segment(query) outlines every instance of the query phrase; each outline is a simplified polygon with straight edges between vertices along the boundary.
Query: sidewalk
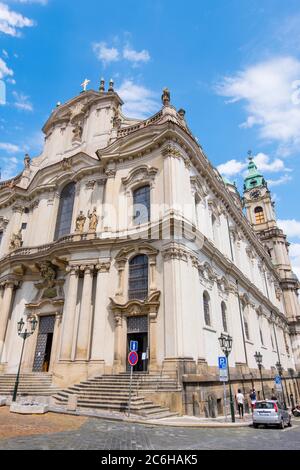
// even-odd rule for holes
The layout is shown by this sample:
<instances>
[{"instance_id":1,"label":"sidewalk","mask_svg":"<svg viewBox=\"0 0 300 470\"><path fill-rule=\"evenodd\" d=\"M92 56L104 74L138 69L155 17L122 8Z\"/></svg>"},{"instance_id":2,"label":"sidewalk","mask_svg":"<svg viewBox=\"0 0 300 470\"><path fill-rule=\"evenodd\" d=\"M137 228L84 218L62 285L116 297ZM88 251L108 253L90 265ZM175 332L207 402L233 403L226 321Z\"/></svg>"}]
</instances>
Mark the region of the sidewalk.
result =
<instances>
[{"instance_id":1,"label":"sidewalk","mask_svg":"<svg viewBox=\"0 0 300 470\"><path fill-rule=\"evenodd\" d=\"M87 409L79 408L75 411L68 411L64 406L49 406L49 412L58 413L69 415L92 417L113 421L120 421L130 423L157 426L159 426L201 428L230 428L249 427L252 423L252 415L245 415L244 420L241 420L237 414L236 417L236 422L232 423L229 415L226 422L223 416L216 418L208 418L189 416L177 416L168 418L154 419L147 419L138 415L131 415L130 418L124 413L118 412L108 412L103 410Z\"/></svg>"}]
</instances>

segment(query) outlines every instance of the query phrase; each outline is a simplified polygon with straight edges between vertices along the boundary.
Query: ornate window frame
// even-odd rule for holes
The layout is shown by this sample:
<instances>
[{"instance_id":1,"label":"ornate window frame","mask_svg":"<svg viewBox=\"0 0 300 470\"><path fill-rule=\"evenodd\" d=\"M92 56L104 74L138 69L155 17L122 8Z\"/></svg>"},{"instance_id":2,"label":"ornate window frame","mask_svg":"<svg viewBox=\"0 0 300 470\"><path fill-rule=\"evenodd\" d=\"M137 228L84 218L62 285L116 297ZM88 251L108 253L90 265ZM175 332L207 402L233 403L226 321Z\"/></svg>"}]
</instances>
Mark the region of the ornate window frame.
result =
<instances>
[{"instance_id":1,"label":"ornate window frame","mask_svg":"<svg viewBox=\"0 0 300 470\"><path fill-rule=\"evenodd\" d=\"M130 171L127 177L122 177L122 183L125 193L127 197L127 202L128 212L130 216L130 224L132 227L137 225L134 222L134 204L133 195L134 191L144 186L150 186L150 218L149 223L151 220L151 207L153 203L153 190L155 186L155 182L158 169L145 164L144 164L137 167Z\"/></svg>"}]
</instances>

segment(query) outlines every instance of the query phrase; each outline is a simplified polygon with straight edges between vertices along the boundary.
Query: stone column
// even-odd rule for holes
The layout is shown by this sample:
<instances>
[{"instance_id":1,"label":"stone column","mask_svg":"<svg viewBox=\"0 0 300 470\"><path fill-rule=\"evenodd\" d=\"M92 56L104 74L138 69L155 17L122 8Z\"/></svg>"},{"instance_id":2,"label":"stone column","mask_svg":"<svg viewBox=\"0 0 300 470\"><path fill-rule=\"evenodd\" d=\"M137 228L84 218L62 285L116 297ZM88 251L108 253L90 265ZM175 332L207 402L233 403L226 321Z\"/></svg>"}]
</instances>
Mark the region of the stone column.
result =
<instances>
[{"instance_id":1,"label":"stone column","mask_svg":"<svg viewBox=\"0 0 300 470\"><path fill-rule=\"evenodd\" d=\"M157 362L157 314L156 310L154 311L149 313L149 324L150 328L149 335L150 350L149 365L149 369L152 373L152 371L157 371L158 367Z\"/></svg>"},{"instance_id":2,"label":"stone column","mask_svg":"<svg viewBox=\"0 0 300 470\"><path fill-rule=\"evenodd\" d=\"M63 330L61 347L60 358L67 361L71 360L72 346L73 342L74 328L75 316L77 300L78 278L78 266L71 266L66 269L69 273L69 281L64 310L63 319Z\"/></svg>"},{"instance_id":3,"label":"stone column","mask_svg":"<svg viewBox=\"0 0 300 470\"><path fill-rule=\"evenodd\" d=\"M115 313L115 328L114 349L114 368L121 369L122 359L122 354L121 350L122 346L122 325L123 321L122 316L120 313Z\"/></svg>"},{"instance_id":4,"label":"stone column","mask_svg":"<svg viewBox=\"0 0 300 470\"><path fill-rule=\"evenodd\" d=\"M13 281L9 281L5 284L5 288L3 296L1 305L0 320L0 361L1 363L1 358L4 346L4 343L7 327L9 315L11 308L12 301L14 288L15 286L15 282Z\"/></svg>"},{"instance_id":5,"label":"stone column","mask_svg":"<svg viewBox=\"0 0 300 470\"><path fill-rule=\"evenodd\" d=\"M92 343L91 360L104 360L105 335L105 328L108 314L107 310L108 298L107 294L108 280L108 273L110 269L110 262L103 262L96 265L96 269L98 270L97 277L96 291L95 308Z\"/></svg>"},{"instance_id":6,"label":"stone column","mask_svg":"<svg viewBox=\"0 0 300 470\"><path fill-rule=\"evenodd\" d=\"M76 352L76 360L88 360L89 348L90 341L92 300L93 280L93 272L94 268L93 264L88 266L81 266L80 270L84 271L84 276L81 305L79 319L78 334Z\"/></svg>"},{"instance_id":7,"label":"stone column","mask_svg":"<svg viewBox=\"0 0 300 470\"><path fill-rule=\"evenodd\" d=\"M110 232L116 230L117 214L117 210L116 203L117 199L114 194L115 185L116 167L115 163L112 163L107 166L106 172L107 180L105 190L105 195L104 212L102 212L104 218L103 221L103 230L106 232Z\"/></svg>"}]
</instances>

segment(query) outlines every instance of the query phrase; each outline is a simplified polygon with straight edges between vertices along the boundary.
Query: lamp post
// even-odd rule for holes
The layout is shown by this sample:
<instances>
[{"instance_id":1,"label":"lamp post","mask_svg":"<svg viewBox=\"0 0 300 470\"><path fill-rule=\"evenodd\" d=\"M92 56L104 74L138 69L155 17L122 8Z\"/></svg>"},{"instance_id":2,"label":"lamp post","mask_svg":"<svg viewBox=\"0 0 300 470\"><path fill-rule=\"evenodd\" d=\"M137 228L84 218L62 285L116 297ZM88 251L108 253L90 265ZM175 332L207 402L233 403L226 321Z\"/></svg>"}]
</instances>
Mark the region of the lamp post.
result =
<instances>
[{"instance_id":1,"label":"lamp post","mask_svg":"<svg viewBox=\"0 0 300 470\"><path fill-rule=\"evenodd\" d=\"M234 407L233 398L230 379L230 371L229 366L228 357L232 349L232 338L230 335L226 335L222 333L220 337L218 338L220 345L221 348L226 357L227 361L227 365L228 381L230 397L230 402L231 416L232 422L235 422L235 414Z\"/></svg>"},{"instance_id":2,"label":"lamp post","mask_svg":"<svg viewBox=\"0 0 300 470\"><path fill-rule=\"evenodd\" d=\"M276 367L278 371L278 373L281 379L281 384L283 399L285 408L287 408L285 396L284 389L282 382L282 378L283 368L280 362L279 361L276 363Z\"/></svg>"},{"instance_id":3,"label":"lamp post","mask_svg":"<svg viewBox=\"0 0 300 470\"><path fill-rule=\"evenodd\" d=\"M28 330L26 326L24 333L23 331L22 333L25 323L22 317L21 319L17 324L18 334L23 340L22 348L21 353L19 365L14 388L12 401L15 402L17 398L17 392L18 390L20 373L22 361L24 349L26 339L31 336L34 332L36 328L38 321L34 318L33 318L28 322L30 325L30 330Z\"/></svg>"},{"instance_id":4,"label":"lamp post","mask_svg":"<svg viewBox=\"0 0 300 470\"><path fill-rule=\"evenodd\" d=\"M263 382L262 375L262 354L259 352L255 352L254 357L258 366L258 370L259 369L261 383L263 396L263 397L265 401L265 395Z\"/></svg>"}]
</instances>

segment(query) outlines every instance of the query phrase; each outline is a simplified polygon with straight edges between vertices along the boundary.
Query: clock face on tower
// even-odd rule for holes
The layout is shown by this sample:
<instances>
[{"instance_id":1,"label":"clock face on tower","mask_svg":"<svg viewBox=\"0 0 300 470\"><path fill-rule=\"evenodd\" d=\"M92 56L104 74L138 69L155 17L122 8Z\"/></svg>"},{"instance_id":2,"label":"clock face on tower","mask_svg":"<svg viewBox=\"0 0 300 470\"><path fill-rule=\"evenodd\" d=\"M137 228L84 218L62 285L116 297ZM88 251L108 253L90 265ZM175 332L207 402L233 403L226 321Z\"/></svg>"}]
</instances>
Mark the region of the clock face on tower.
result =
<instances>
[{"instance_id":1,"label":"clock face on tower","mask_svg":"<svg viewBox=\"0 0 300 470\"><path fill-rule=\"evenodd\" d=\"M254 190L252 191L251 191L250 195L251 199L256 199L260 197L261 196L261 192L258 190Z\"/></svg>"}]
</instances>

